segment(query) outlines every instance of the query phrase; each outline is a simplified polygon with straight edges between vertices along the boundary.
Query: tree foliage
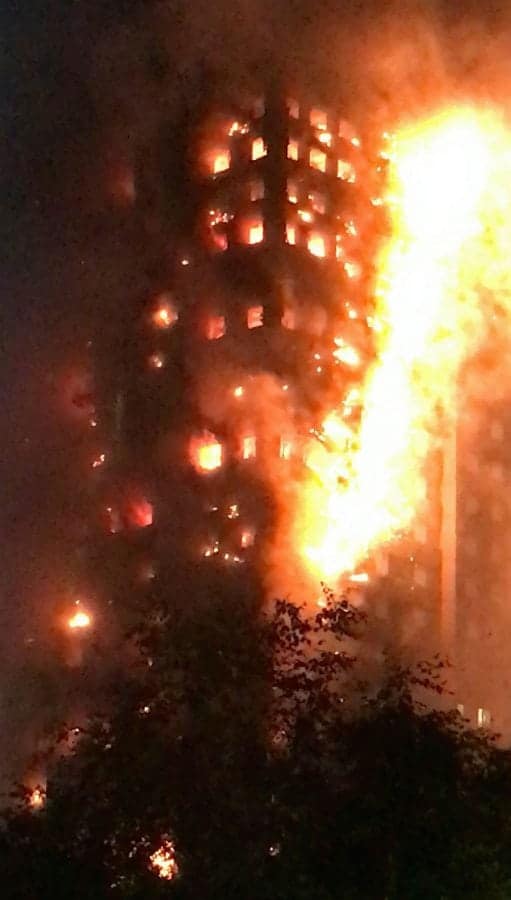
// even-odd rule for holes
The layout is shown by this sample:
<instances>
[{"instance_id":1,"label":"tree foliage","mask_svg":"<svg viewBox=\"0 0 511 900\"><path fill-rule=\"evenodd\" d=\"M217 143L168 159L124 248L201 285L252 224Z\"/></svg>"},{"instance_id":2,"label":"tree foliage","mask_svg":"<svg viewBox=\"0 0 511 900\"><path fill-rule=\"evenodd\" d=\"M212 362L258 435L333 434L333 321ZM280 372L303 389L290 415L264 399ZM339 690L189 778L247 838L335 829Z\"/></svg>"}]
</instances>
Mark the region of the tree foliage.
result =
<instances>
[{"instance_id":1,"label":"tree foliage","mask_svg":"<svg viewBox=\"0 0 511 900\"><path fill-rule=\"evenodd\" d=\"M509 753L499 749L491 735L468 729L458 713L444 708L441 661L404 669L389 662L365 678L361 648L365 616L326 591L324 608L312 614L280 600L269 615L253 619L235 598L220 596L199 611L175 611L161 601L130 635L129 665L124 659L109 692L109 701L71 742L68 734L55 746L49 768L48 799L43 809L34 812L22 796L6 811L0 841L3 897L36 900L169 897L178 900L335 900L455 900L500 900L511 895L511 805ZM179 874L170 880L159 877L150 858L165 841L174 847Z\"/></svg>"}]
</instances>

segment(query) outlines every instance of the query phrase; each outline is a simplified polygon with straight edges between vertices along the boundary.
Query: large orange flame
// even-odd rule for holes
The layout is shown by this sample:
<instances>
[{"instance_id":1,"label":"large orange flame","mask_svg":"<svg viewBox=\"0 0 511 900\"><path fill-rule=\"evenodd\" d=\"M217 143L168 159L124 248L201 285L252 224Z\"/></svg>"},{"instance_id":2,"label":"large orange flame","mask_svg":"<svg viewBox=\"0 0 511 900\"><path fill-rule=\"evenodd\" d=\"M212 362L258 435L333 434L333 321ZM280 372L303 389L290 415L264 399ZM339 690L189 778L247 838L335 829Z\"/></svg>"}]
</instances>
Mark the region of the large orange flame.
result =
<instances>
[{"instance_id":1,"label":"large orange flame","mask_svg":"<svg viewBox=\"0 0 511 900\"><path fill-rule=\"evenodd\" d=\"M361 393L363 412L359 427L352 429L345 423L342 402L324 417L322 440L313 442L306 456L307 474L298 494L294 519L295 543L307 568L315 577L330 579L351 571L374 550L410 527L425 498L426 480L424 468L434 437L453 415L456 398L456 376L460 365L484 337L488 321L498 305L507 313L510 305L511 197L511 133L496 111L452 107L438 115L397 132L391 144L386 199L389 210L391 235L378 255L374 290L377 322L375 360L366 373Z\"/></svg>"}]
</instances>

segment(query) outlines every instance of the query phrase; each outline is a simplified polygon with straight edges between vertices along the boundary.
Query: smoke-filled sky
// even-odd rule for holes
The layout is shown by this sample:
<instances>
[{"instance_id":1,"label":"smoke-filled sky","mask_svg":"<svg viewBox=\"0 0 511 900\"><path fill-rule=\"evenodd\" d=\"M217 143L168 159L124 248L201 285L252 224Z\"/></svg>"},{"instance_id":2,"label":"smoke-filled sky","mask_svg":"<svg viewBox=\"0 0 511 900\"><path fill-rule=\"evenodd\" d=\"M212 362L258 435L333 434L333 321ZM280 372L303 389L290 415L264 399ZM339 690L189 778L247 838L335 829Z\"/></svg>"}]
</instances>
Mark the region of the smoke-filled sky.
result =
<instances>
[{"instance_id":1,"label":"smoke-filled sky","mask_svg":"<svg viewBox=\"0 0 511 900\"><path fill-rule=\"evenodd\" d=\"M249 83L273 70L321 95L337 96L356 117L380 127L413 115L445 95L506 96L509 79L507 44L511 35L506 5L453 2L341 2L337 0L246 0L154 2L99 0L73 4L60 0L32 0L27 4L3 3L0 15L2 48L0 176L2 180L2 303L0 307L0 398L4 423L0 467L1 481L0 532L4 556L0 600L0 729L17 739L36 706L45 705L52 691L47 681L27 676L27 637L35 636L54 588L51 578L53 556L81 535L73 529L74 485L80 478L78 426L65 413L61 392L87 354L86 341L128 307L148 278L137 266L136 238L125 214L116 209L108 185L114 168L149 150L154 136L183 100L196 101L204 73L211 67L229 82Z\"/></svg>"}]
</instances>

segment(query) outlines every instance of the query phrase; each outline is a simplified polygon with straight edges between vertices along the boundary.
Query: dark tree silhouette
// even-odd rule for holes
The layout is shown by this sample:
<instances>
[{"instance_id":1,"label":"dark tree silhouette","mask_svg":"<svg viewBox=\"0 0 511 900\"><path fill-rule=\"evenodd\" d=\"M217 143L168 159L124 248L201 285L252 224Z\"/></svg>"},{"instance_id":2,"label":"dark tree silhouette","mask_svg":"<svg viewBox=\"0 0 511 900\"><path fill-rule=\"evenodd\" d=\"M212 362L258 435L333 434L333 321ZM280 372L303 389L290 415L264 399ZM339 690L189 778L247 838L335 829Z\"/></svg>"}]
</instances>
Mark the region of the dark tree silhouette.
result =
<instances>
[{"instance_id":1,"label":"dark tree silhouette","mask_svg":"<svg viewBox=\"0 0 511 900\"><path fill-rule=\"evenodd\" d=\"M239 599L219 595L196 611L171 612L165 602L154 607L130 636L130 663L120 666L105 706L79 735L65 735L52 751L46 806L35 812L22 797L6 812L0 842L2 897L36 900L173 897L177 900L338 900L468 900L502 900L511 896L511 759L487 733L470 731L457 712L446 710L440 660L406 669L388 663L364 680L361 654L364 615L327 592L324 608L311 615L286 602L278 602L271 615L254 620ZM170 879L161 878L154 855L160 847L176 853Z\"/></svg>"}]
</instances>

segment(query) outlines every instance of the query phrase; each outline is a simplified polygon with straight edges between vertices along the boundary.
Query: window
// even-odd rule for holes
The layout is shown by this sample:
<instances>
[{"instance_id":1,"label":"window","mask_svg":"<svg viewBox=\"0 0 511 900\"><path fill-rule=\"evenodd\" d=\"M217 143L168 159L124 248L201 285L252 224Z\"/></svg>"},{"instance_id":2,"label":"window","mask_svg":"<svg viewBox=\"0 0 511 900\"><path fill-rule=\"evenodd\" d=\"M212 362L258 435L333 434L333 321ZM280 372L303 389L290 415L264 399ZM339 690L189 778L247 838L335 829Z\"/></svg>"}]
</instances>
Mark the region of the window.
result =
<instances>
[{"instance_id":1,"label":"window","mask_svg":"<svg viewBox=\"0 0 511 900\"><path fill-rule=\"evenodd\" d=\"M291 459L293 449L293 445L290 439L282 437L280 441L279 455L281 459L286 460Z\"/></svg>"},{"instance_id":2,"label":"window","mask_svg":"<svg viewBox=\"0 0 511 900\"><path fill-rule=\"evenodd\" d=\"M327 127L327 114L325 111L318 108L312 108L310 111L309 120L312 127L322 131L326 131Z\"/></svg>"},{"instance_id":3,"label":"window","mask_svg":"<svg viewBox=\"0 0 511 900\"><path fill-rule=\"evenodd\" d=\"M152 324L159 329L166 329L174 325L178 318L178 314L173 303L170 295L166 293L161 293L156 299L151 316Z\"/></svg>"},{"instance_id":4,"label":"window","mask_svg":"<svg viewBox=\"0 0 511 900\"><path fill-rule=\"evenodd\" d=\"M326 155L323 151L316 147L312 147L309 152L309 162L311 167L320 171L325 172L326 170L326 163L327 159Z\"/></svg>"},{"instance_id":5,"label":"window","mask_svg":"<svg viewBox=\"0 0 511 900\"><path fill-rule=\"evenodd\" d=\"M295 330L297 326L296 325L296 314L295 310L291 307L287 306L284 310L281 320L282 326L288 330Z\"/></svg>"},{"instance_id":6,"label":"window","mask_svg":"<svg viewBox=\"0 0 511 900\"><path fill-rule=\"evenodd\" d=\"M264 237L264 228L263 223L260 221L249 225L248 231L248 243L252 245L262 242Z\"/></svg>"},{"instance_id":7,"label":"window","mask_svg":"<svg viewBox=\"0 0 511 900\"><path fill-rule=\"evenodd\" d=\"M311 232L308 237L307 244L308 249L311 254L319 258L324 258L326 255L326 241L324 236L316 232Z\"/></svg>"},{"instance_id":8,"label":"window","mask_svg":"<svg viewBox=\"0 0 511 900\"><path fill-rule=\"evenodd\" d=\"M296 230L295 226L291 224L287 224L286 229L286 242L291 245L296 245Z\"/></svg>"},{"instance_id":9,"label":"window","mask_svg":"<svg viewBox=\"0 0 511 900\"><path fill-rule=\"evenodd\" d=\"M247 435L243 437L241 445L241 454L243 460L248 460L256 458L256 437L253 435Z\"/></svg>"},{"instance_id":10,"label":"window","mask_svg":"<svg viewBox=\"0 0 511 900\"><path fill-rule=\"evenodd\" d=\"M267 155L267 149L264 141L262 137L258 137L253 140L252 144L251 157L253 161L257 160Z\"/></svg>"},{"instance_id":11,"label":"window","mask_svg":"<svg viewBox=\"0 0 511 900\"><path fill-rule=\"evenodd\" d=\"M299 144L297 140L290 138L288 142L287 155L288 159L297 161L299 158Z\"/></svg>"},{"instance_id":12,"label":"window","mask_svg":"<svg viewBox=\"0 0 511 900\"><path fill-rule=\"evenodd\" d=\"M245 549L253 545L255 540L255 533L253 529L247 528L241 534L240 543L242 548Z\"/></svg>"},{"instance_id":13,"label":"window","mask_svg":"<svg viewBox=\"0 0 511 900\"><path fill-rule=\"evenodd\" d=\"M207 162L209 171L214 175L219 174L229 169L231 164L231 153L229 149L225 147L223 148L216 148L209 153Z\"/></svg>"},{"instance_id":14,"label":"window","mask_svg":"<svg viewBox=\"0 0 511 900\"><path fill-rule=\"evenodd\" d=\"M289 202L294 204L298 204L298 187L296 183L292 180L288 179L287 184L287 193Z\"/></svg>"},{"instance_id":15,"label":"window","mask_svg":"<svg viewBox=\"0 0 511 900\"><path fill-rule=\"evenodd\" d=\"M488 728L491 723L491 715L489 711L483 708L478 708L477 713L477 728Z\"/></svg>"},{"instance_id":16,"label":"window","mask_svg":"<svg viewBox=\"0 0 511 900\"><path fill-rule=\"evenodd\" d=\"M206 336L208 340L217 340L224 336L226 332L226 324L225 317L221 315L211 316L208 320L206 326Z\"/></svg>"},{"instance_id":17,"label":"window","mask_svg":"<svg viewBox=\"0 0 511 900\"><path fill-rule=\"evenodd\" d=\"M247 310L247 327L250 329L261 327L263 324L264 309L262 305L256 305L258 306L249 307Z\"/></svg>"},{"instance_id":18,"label":"window","mask_svg":"<svg viewBox=\"0 0 511 900\"><path fill-rule=\"evenodd\" d=\"M288 99L287 104L289 116L294 119L298 119L300 114L299 104L296 100L292 99Z\"/></svg>"},{"instance_id":19,"label":"window","mask_svg":"<svg viewBox=\"0 0 511 900\"><path fill-rule=\"evenodd\" d=\"M356 174L353 165L348 161L340 159L337 163L337 177L349 183L355 183L356 179Z\"/></svg>"},{"instance_id":20,"label":"window","mask_svg":"<svg viewBox=\"0 0 511 900\"><path fill-rule=\"evenodd\" d=\"M150 369L155 369L155 370L163 368L165 365L165 355L160 352L155 352L148 357L148 365Z\"/></svg>"},{"instance_id":21,"label":"window","mask_svg":"<svg viewBox=\"0 0 511 900\"><path fill-rule=\"evenodd\" d=\"M227 250L228 246L228 239L226 234L212 230L212 239L213 245L215 249L221 252Z\"/></svg>"},{"instance_id":22,"label":"window","mask_svg":"<svg viewBox=\"0 0 511 900\"><path fill-rule=\"evenodd\" d=\"M192 438L190 444L190 455L192 463L198 472L209 472L214 471L221 467L223 463L223 449L222 445L214 435L208 431L204 431L201 435L197 435Z\"/></svg>"},{"instance_id":23,"label":"window","mask_svg":"<svg viewBox=\"0 0 511 900\"><path fill-rule=\"evenodd\" d=\"M326 203L325 196L319 192L311 192L308 196L314 211L320 214L325 214L326 208Z\"/></svg>"},{"instance_id":24,"label":"window","mask_svg":"<svg viewBox=\"0 0 511 900\"><path fill-rule=\"evenodd\" d=\"M265 194L265 187L264 182L260 179L250 182L250 201L256 201L264 198Z\"/></svg>"}]
</instances>

